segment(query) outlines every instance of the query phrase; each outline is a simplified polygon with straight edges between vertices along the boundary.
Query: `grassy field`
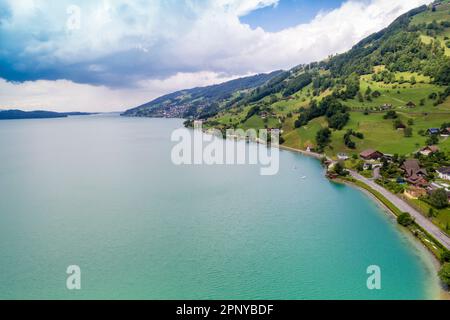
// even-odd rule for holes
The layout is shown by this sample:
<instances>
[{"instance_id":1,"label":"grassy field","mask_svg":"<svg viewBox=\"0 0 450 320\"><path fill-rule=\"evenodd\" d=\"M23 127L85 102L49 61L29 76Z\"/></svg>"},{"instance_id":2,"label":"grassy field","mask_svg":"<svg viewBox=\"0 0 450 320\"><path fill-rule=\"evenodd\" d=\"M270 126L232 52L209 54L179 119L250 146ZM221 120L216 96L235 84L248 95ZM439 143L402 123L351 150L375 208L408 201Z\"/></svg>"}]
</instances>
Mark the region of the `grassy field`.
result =
<instances>
[{"instance_id":1,"label":"grassy field","mask_svg":"<svg viewBox=\"0 0 450 320\"><path fill-rule=\"evenodd\" d=\"M351 153L358 153L365 149L372 148L377 149L384 153L405 155L413 152L424 146L427 138L418 134L418 130L425 130L431 127L439 127L443 121L442 115L431 114L423 115L403 114L399 113L400 119L406 124L408 119L413 119L414 123L411 127L413 128L413 137L405 137L403 130L394 130L393 125L393 120L385 120L382 113L373 113L365 116L362 112L351 112L351 117L349 123L343 130L333 132L333 136L331 148L326 151L330 155L340 151L345 151ZM356 149L352 150L345 147L343 139L346 129L352 129L364 134L364 139L352 138L356 145ZM450 150L450 139L441 139L439 146L443 150Z\"/></svg>"},{"instance_id":2,"label":"grassy field","mask_svg":"<svg viewBox=\"0 0 450 320\"><path fill-rule=\"evenodd\" d=\"M324 117L320 117L311 121L308 125L297 129L293 129L293 123L295 119L288 119L285 124L283 128L284 132L288 132L286 134L282 134L285 140L285 145L289 147L300 149L305 149L309 146L316 146L315 139L318 130L328 125Z\"/></svg>"},{"instance_id":3,"label":"grassy field","mask_svg":"<svg viewBox=\"0 0 450 320\"><path fill-rule=\"evenodd\" d=\"M433 223L444 231L448 234L450 234L450 208L440 209L433 208L434 211L436 215L431 219ZM412 205L426 216L428 215L429 210L431 207L429 204L421 200L417 199L412 199L408 201Z\"/></svg>"},{"instance_id":4,"label":"grassy field","mask_svg":"<svg viewBox=\"0 0 450 320\"><path fill-rule=\"evenodd\" d=\"M386 84L382 82L375 82L371 80L372 75L366 75L361 77L360 87L360 91L363 96L369 86L372 92L376 91L380 92L381 96L377 98L372 98L372 102L365 99L362 103L357 99L350 99L343 102L353 109L360 110L376 108L384 104L391 104L393 108L412 113L423 112L450 112L450 108L448 103L437 106L433 105L435 100L429 99L429 94L441 92L446 88L430 84L431 78L416 73L400 72L395 74L397 81L402 77L408 82L414 75L417 83L413 85L410 82ZM412 108L405 107L408 102L412 102L417 106ZM423 98L423 107L420 104Z\"/></svg>"},{"instance_id":5,"label":"grassy field","mask_svg":"<svg viewBox=\"0 0 450 320\"><path fill-rule=\"evenodd\" d=\"M440 114L417 115L405 113L406 114L399 113L399 118L406 124L409 119L413 119L414 123L411 127L413 128L413 137L405 137L403 131L393 129L393 120L387 120L383 119L383 113L372 113L366 116L361 112L351 112L350 122L342 130L333 132L331 145L326 150L327 155L333 156L339 152L346 152L349 154L358 153L365 149L373 148L385 153L405 155L413 152L424 146L427 138L418 134L418 131L427 129L431 127L439 127L445 119ZM295 119L287 119L283 127L285 141L285 145L290 147L304 149L309 145L315 146L315 137L318 130L328 125L324 117L320 117L311 121L308 125L297 129L293 129L293 123ZM364 134L364 139L352 138L356 145L356 149L350 149L345 146L343 137L347 129L352 129ZM439 146L443 151L450 151L450 139L441 138Z\"/></svg>"},{"instance_id":6,"label":"grassy field","mask_svg":"<svg viewBox=\"0 0 450 320\"><path fill-rule=\"evenodd\" d=\"M424 12L419 15L414 16L411 22L412 25L416 25L424 23L428 23L434 20L438 22L444 21L448 19L448 13L450 10L450 4L447 0L442 2L448 2L438 7L438 8L436 12L432 12L430 11Z\"/></svg>"}]
</instances>

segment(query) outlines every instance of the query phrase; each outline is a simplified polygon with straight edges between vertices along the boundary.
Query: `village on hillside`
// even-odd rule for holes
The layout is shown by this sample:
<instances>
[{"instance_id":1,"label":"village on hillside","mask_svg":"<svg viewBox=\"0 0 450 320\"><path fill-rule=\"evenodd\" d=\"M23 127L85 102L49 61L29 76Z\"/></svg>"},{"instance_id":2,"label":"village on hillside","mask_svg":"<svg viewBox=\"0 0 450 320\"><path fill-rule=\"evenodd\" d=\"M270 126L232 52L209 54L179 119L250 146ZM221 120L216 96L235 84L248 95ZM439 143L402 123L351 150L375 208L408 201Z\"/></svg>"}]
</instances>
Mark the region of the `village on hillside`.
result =
<instances>
[{"instance_id":1,"label":"village on hillside","mask_svg":"<svg viewBox=\"0 0 450 320\"><path fill-rule=\"evenodd\" d=\"M450 126L440 128L429 128L426 133L430 138L428 139L429 145L424 146L408 156L400 156L396 154L386 154L374 149L366 149L359 153L350 156L346 153L338 153L336 162L330 159L326 161L328 178L334 179L347 174L349 169L355 171L400 197L430 219L446 233L450 233L450 222L448 218L448 208L450 201L450 163L446 152L440 150L439 146L430 143L436 141L438 135L442 139L447 139L450 135Z\"/></svg>"}]
</instances>

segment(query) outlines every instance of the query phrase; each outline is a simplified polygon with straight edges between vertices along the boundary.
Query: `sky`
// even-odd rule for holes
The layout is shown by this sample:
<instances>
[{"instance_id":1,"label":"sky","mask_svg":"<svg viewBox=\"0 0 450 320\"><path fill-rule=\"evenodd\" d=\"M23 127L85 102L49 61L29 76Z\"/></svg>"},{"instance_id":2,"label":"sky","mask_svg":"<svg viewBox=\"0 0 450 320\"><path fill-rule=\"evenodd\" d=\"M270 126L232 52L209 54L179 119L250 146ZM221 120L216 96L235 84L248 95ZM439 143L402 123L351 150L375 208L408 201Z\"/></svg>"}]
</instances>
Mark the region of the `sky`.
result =
<instances>
[{"instance_id":1,"label":"sky","mask_svg":"<svg viewBox=\"0 0 450 320\"><path fill-rule=\"evenodd\" d=\"M93 111L97 112L120 111L142 104L164 94L183 89L219 83L239 77L281 69L288 69L299 64L320 60L332 54L345 52L361 39L385 27L401 14L423 4L428 4L432 0L95 0L0 0L0 109L72 111Z\"/></svg>"}]
</instances>

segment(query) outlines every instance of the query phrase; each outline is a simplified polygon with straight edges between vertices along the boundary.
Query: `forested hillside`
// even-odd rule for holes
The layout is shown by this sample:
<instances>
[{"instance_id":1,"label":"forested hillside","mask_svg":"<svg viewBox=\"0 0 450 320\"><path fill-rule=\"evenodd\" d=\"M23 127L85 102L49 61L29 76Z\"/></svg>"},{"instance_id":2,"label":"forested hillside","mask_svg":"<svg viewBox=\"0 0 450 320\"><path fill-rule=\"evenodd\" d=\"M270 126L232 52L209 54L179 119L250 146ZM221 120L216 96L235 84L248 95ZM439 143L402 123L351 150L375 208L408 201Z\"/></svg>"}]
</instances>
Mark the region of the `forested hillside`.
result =
<instances>
[{"instance_id":1,"label":"forested hillside","mask_svg":"<svg viewBox=\"0 0 450 320\"><path fill-rule=\"evenodd\" d=\"M180 117L187 118L191 117L200 118L206 118L216 114L251 89L257 88L271 79L283 72L281 71L276 71L268 74L261 74L229 81L221 84L184 90L172 93L158 98L148 103L126 111L123 115L128 116L167 117Z\"/></svg>"}]
</instances>

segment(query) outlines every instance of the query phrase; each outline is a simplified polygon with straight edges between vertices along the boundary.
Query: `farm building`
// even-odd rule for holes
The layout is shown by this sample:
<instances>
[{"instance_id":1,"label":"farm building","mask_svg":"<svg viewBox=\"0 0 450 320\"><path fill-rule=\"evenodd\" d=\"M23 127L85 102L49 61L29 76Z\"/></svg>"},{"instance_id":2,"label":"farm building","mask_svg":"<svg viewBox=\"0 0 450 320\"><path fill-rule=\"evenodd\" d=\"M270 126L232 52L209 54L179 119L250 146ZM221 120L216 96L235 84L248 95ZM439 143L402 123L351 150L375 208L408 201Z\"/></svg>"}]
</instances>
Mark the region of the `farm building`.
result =
<instances>
[{"instance_id":1,"label":"farm building","mask_svg":"<svg viewBox=\"0 0 450 320\"><path fill-rule=\"evenodd\" d=\"M365 150L360 153L360 157L365 160L375 160L379 159L383 157L383 153L380 152L373 149L368 149L366 150Z\"/></svg>"},{"instance_id":2,"label":"farm building","mask_svg":"<svg viewBox=\"0 0 450 320\"><path fill-rule=\"evenodd\" d=\"M440 133L440 129L438 128L429 128L427 131L427 133L431 135L438 134Z\"/></svg>"},{"instance_id":3,"label":"farm building","mask_svg":"<svg viewBox=\"0 0 450 320\"><path fill-rule=\"evenodd\" d=\"M450 180L450 167L442 167L444 168L440 168L437 170L436 171L440 179Z\"/></svg>"},{"instance_id":4,"label":"farm building","mask_svg":"<svg viewBox=\"0 0 450 320\"><path fill-rule=\"evenodd\" d=\"M435 145L431 145L433 146L427 146L423 148L420 150L420 154L424 155L425 156L429 156L431 154L435 153L439 151L439 147Z\"/></svg>"}]
</instances>

